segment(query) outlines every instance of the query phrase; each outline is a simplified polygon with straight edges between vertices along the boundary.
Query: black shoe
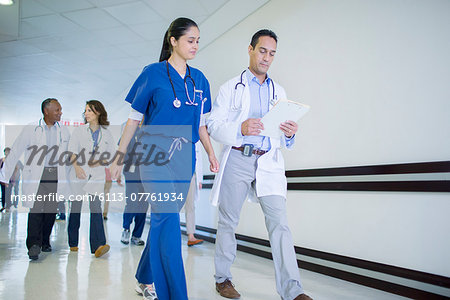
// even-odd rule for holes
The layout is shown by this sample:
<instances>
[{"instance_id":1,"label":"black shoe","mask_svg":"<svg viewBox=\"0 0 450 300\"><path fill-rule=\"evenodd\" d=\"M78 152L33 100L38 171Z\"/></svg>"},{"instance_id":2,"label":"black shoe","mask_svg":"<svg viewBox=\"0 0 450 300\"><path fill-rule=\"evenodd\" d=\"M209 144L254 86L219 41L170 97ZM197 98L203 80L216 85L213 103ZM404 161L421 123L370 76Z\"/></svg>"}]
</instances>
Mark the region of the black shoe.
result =
<instances>
[{"instance_id":1,"label":"black shoe","mask_svg":"<svg viewBox=\"0 0 450 300\"><path fill-rule=\"evenodd\" d=\"M36 244L31 246L28 252L29 259L33 260L37 260L41 251L40 246Z\"/></svg>"},{"instance_id":2,"label":"black shoe","mask_svg":"<svg viewBox=\"0 0 450 300\"><path fill-rule=\"evenodd\" d=\"M42 248L42 252L50 252L52 251L52 247L49 245L43 245Z\"/></svg>"}]
</instances>

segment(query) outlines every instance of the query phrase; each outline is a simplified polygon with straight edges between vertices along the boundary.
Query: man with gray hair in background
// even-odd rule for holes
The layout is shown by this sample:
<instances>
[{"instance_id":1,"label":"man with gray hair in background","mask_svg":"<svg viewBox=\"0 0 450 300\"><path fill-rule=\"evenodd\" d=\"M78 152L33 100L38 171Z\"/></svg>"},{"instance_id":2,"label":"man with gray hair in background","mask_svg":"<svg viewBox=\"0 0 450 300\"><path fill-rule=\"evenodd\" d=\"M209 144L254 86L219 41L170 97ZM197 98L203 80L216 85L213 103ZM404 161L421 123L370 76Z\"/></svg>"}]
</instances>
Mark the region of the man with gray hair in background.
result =
<instances>
[{"instance_id":1,"label":"man with gray hair in background","mask_svg":"<svg viewBox=\"0 0 450 300\"><path fill-rule=\"evenodd\" d=\"M70 190L66 178L68 164L64 160L70 136L68 129L59 123L62 113L61 105L56 98L48 98L41 103L41 110L44 116L37 122L25 126L15 141L1 171L0 181L7 183L12 176L19 158L25 153L25 164L22 175L23 187L22 206L30 208L28 216L27 238L26 242L29 258L33 260L38 259L40 252L51 252L50 236L55 219L58 202L68 195ZM67 155L67 160L71 156Z\"/></svg>"}]
</instances>

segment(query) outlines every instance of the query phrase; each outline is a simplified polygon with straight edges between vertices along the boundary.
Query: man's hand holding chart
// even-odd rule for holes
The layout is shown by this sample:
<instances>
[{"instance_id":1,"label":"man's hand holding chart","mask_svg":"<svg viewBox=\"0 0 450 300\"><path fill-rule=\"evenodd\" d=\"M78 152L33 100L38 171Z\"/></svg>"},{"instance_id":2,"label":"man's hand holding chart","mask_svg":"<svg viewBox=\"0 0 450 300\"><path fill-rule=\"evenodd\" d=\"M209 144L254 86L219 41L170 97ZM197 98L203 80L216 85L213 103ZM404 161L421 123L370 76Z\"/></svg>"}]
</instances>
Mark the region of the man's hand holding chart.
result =
<instances>
[{"instance_id":1,"label":"man's hand holding chart","mask_svg":"<svg viewBox=\"0 0 450 300\"><path fill-rule=\"evenodd\" d=\"M310 106L300 103L292 101L285 99L280 99L272 108L261 120L264 126L259 135L272 137L277 139L282 133L280 128L280 124L287 121L292 121L296 122L308 112L310 108Z\"/></svg>"}]
</instances>

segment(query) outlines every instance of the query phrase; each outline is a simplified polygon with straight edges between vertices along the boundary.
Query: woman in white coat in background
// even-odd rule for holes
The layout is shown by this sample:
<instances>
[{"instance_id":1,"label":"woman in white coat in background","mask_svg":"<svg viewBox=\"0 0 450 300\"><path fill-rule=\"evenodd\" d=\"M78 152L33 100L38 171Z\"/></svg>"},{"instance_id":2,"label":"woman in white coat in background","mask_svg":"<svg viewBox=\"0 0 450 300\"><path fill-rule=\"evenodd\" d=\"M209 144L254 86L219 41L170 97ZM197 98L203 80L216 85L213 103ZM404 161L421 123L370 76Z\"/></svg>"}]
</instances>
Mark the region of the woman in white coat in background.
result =
<instances>
[{"instance_id":1,"label":"woman in white coat in background","mask_svg":"<svg viewBox=\"0 0 450 300\"><path fill-rule=\"evenodd\" d=\"M74 153L72 158L77 180L74 183L72 189L77 196L77 200L71 202L71 208L68 226L68 240L71 251L78 251L78 246L81 208L83 201L88 200L90 209L90 248L95 257L99 257L108 252L110 247L106 242L105 232L103 224L101 204L102 200L107 201L109 200L98 196L103 195L105 180L105 169L107 162L98 160L102 153L110 153L111 157L114 155L116 148L112 134L107 128L109 122L107 119L107 113L102 103L96 100L91 100L86 102L84 117L86 125L81 126L75 129L69 143L69 151ZM97 153L92 160L91 157L93 150ZM78 159L73 156L78 154Z\"/></svg>"}]
</instances>

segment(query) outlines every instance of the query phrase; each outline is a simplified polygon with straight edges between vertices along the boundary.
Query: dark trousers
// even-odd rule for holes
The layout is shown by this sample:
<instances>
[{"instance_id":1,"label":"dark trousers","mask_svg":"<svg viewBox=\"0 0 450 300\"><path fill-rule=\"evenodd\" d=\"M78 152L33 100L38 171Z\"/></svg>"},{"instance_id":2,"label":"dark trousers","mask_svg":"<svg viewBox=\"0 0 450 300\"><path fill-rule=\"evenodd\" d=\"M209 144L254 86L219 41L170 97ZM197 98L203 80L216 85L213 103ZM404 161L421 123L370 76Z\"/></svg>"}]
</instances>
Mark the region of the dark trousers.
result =
<instances>
[{"instance_id":1,"label":"dark trousers","mask_svg":"<svg viewBox=\"0 0 450 300\"><path fill-rule=\"evenodd\" d=\"M145 224L147 211L149 205L147 201L144 201L146 197L142 197L142 193L144 193L144 188L140 180L126 180L126 185L125 189L126 193L126 205L124 210L123 219L123 228L129 230L131 224L134 218L135 225L132 234L133 237L141 238L142 234Z\"/></svg>"},{"instance_id":2,"label":"dark trousers","mask_svg":"<svg viewBox=\"0 0 450 300\"><path fill-rule=\"evenodd\" d=\"M102 214L101 203L100 199L91 195L89 203L90 211L90 245L91 253L95 253L96 250L102 245L106 245L106 238L104 230ZM68 241L70 247L77 247L79 239L79 231L81 214L81 210L83 201L71 201L71 207L68 225Z\"/></svg>"},{"instance_id":3,"label":"dark trousers","mask_svg":"<svg viewBox=\"0 0 450 300\"><path fill-rule=\"evenodd\" d=\"M2 196L2 207L4 208L8 208L8 210L11 206L11 198L12 186L11 182L10 182L8 187L2 184L1 186Z\"/></svg>"},{"instance_id":4,"label":"dark trousers","mask_svg":"<svg viewBox=\"0 0 450 300\"><path fill-rule=\"evenodd\" d=\"M2 198L1 197L2 204L2 208L6 208L6 186L3 184L1 184L1 188Z\"/></svg>"},{"instance_id":5,"label":"dark trousers","mask_svg":"<svg viewBox=\"0 0 450 300\"><path fill-rule=\"evenodd\" d=\"M26 245L29 250L33 245L44 246L50 246L50 235L55 221L56 211L58 204L56 200L56 197L50 198L48 196L52 195L55 196L57 189L57 168L44 168L34 204L28 215L28 221ZM43 197L47 196L47 198Z\"/></svg>"},{"instance_id":6,"label":"dark trousers","mask_svg":"<svg viewBox=\"0 0 450 300\"><path fill-rule=\"evenodd\" d=\"M64 220L65 218L65 203L64 201L60 201L58 204L57 212L59 215L61 220Z\"/></svg>"},{"instance_id":7,"label":"dark trousers","mask_svg":"<svg viewBox=\"0 0 450 300\"><path fill-rule=\"evenodd\" d=\"M133 237L141 238L145 224L146 218L146 213L124 213L123 218L123 228L129 230L134 217L134 219L135 225L132 234Z\"/></svg>"}]
</instances>

